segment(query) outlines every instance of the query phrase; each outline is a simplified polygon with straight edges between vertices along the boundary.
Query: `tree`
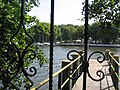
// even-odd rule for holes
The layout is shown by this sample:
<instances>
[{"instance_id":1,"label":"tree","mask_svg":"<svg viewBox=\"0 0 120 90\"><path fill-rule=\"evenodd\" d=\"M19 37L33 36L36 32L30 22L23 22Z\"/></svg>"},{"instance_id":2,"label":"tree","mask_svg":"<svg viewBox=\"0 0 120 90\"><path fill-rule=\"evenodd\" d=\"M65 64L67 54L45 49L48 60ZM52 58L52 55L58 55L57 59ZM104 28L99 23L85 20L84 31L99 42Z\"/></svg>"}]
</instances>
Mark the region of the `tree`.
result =
<instances>
[{"instance_id":1,"label":"tree","mask_svg":"<svg viewBox=\"0 0 120 90\"><path fill-rule=\"evenodd\" d=\"M29 88L31 84L31 82L27 79L29 78L22 77L23 75L23 73L27 73L26 69L28 69L28 67L33 61L34 60L41 60L40 64L47 60L46 59L42 53L40 49L39 51L35 46L30 46L33 40L31 36L30 35L32 31L28 31L31 30L28 28L32 26L32 23L35 23L36 17L32 17L26 14L35 6L38 6L39 2L39 0L27 0L25 3L25 27L28 27L25 29L21 26L20 28L20 4L20 0L1 0L0 3L0 41L0 86L1 84L0 89L5 90L11 89L15 89L15 85L16 86L18 90L18 87L21 87L23 81L27 83L24 87ZM22 64L18 63L21 58L23 59L24 57L24 68L20 68L21 65L22 67ZM33 69L29 72L33 71L35 75L36 72L34 72L35 68L30 68ZM38 50L38 54L37 54L32 50ZM21 69L24 69L24 72L22 73ZM25 74L28 75L30 74ZM14 86L13 84L14 82ZM32 77L32 74L31 75ZM13 78L15 79L12 79Z\"/></svg>"},{"instance_id":2,"label":"tree","mask_svg":"<svg viewBox=\"0 0 120 90\"><path fill-rule=\"evenodd\" d=\"M69 34L68 27L65 26L65 25L61 25L59 26L61 30L61 34L62 40L65 40L63 41L68 42L69 38Z\"/></svg>"},{"instance_id":3,"label":"tree","mask_svg":"<svg viewBox=\"0 0 120 90\"><path fill-rule=\"evenodd\" d=\"M55 41L61 41L60 36L61 36L61 32L60 28L56 25L54 25L54 37Z\"/></svg>"},{"instance_id":4,"label":"tree","mask_svg":"<svg viewBox=\"0 0 120 90\"><path fill-rule=\"evenodd\" d=\"M98 43L111 44L109 43L114 44L115 44L116 41L119 35L119 29L109 25L108 29L104 30L101 26L100 28L100 22L96 22L91 25L90 26L89 33L89 37L90 37L96 42L94 43Z\"/></svg>"},{"instance_id":5,"label":"tree","mask_svg":"<svg viewBox=\"0 0 120 90\"><path fill-rule=\"evenodd\" d=\"M110 25L109 25L108 29L104 30L102 30L102 32L101 37L102 35L101 39L102 43L109 44L115 44L117 39L118 39L119 33L119 29L114 27Z\"/></svg>"},{"instance_id":6,"label":"tree","mask_svg":"<svg viewBox=\"0 0 120 90\"><path fill-rule=\"evenodd\" d=\"M36 24L31 27L30 26L30 30L32 30L33 37L35 38L35 42L41 42L41 43L49 41L48 39L50 35L49 32L50 28L50 24L48 23L43 22L39 22L39 20L36 20Z\"/></svg>"},{"instance_id":7,"label":"tree","mask_svg":"<svg viewBox=\"0 0 120 90\"><path fill-rule=\"evenodd\" d=\"M66 42L71 41L74 39L74 34L75 30L74 25L68 24L66 25L61 25L57 26L61 29L61 34L62 40Z\"/></svg>"},{"instance_id":8,"label":"tree","mask_svg":"<svg viewBox=\"0 0 120 90\"><path fill-rule=\"evenodd\" d=\"M89 37L91 37L94 42L95 40L95 43L97 43L101 41L102 31L101 27L99 26L100 24L101 23L98 22L94 23L91 25L90 26L88 33L89 31Z\"/></svg>"},{"instance_id":9,"label":"tree","mask_svg":"<svg viewBox=\"0 0 120 90\"><path fill-rule=\"evenodd\" d=\"M75 25L75 26L71 24L66 24L68 25L59 25L58 27L60 28L61 34L60 39L61 37L63 41L68 42L73 42L74 40L78 40L78 39L82 40L84 37L84 26L80 25L82 26Z\"/></svg>"},{"instance_id":10,"label":"tree","mask_svg":"<svg viewBox=\"0 0 120 90\"><path fill-rule=\"evenodd\" d=\"M120 20L120 15L119 10L120 6L119 4L119 0L93 0L89 5L89 19L90 19L94 18L96 22L97 22L101 23L99 25L100 28L101 26L102 33L100 34L104 36L102 37L101 38L102 42L105 43L111 43L109 42L115 43L115 42L118 37L118 33L117 33L120 27L119 25L120 23L119 24ZM112 36L114 36L110 33L112 33L116 34L114 39ZM85 14L83 13L85 9L83 8L82 14ZM113 41L110 40L115 40ZM98 37L97 35L96 37Z\"/></svg>"},{"instance_id":11,"label":"tree","mask_svg":"<svg viewBox=\"0 0 120 90\"><path fill-rule=\"evenodd\" d=\"M84 37L84 26L80 25L82 26L76 26L75 25L76 29L74 37L77 39L75 40L80 39L82 42L82 40Z\"/></svg>"},{"instance_id":12,"label":"tree","mask_svg":"<svg viewBox=\"0 0 120 90\"><path fill-rule=\"evenodd\" d=\"M120 5L119 4L119 0L96 0L92 1L92 4L89 4L89 16L90 20L92 18L94 18L100 22L101 22L101 25L104 25L104 28L106 23L106 26L109 22L109 25L114 25L115 27L119 27L120 17L119 19L120 15L119 11Z\"/></svg>"},{"instance_id":13,"label":"tree","mask_svg":"<svg viewBox=\"0 0 120 90\"><path fill-rule=\"evenodd\" d=\"M31 31L33 38L34 36L35 42L39 42L43 43L44 42L48 42L49 41L50 33L49 34L50 30L50 24L45 22L41 22L38 20L36 20L36 24L29 28L32 32ZM55 39L54 37L55 41L56 41L58 37L60 37L61 34L60 29L57 25L54 25L54 35Z\"/></svg>"}]
</instances>

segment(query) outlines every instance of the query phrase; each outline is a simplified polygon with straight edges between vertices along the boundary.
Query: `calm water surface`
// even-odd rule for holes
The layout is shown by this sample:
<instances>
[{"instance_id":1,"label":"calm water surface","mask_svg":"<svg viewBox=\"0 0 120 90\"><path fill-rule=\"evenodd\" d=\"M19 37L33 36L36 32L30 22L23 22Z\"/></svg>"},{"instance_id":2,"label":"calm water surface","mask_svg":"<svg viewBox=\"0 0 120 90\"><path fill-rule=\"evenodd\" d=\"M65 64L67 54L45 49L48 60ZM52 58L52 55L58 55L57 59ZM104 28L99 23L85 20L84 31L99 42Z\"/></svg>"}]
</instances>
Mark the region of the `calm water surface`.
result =
<instances>
[{"instance_id":1,"label":"calm water surface","mask_svg":"<svg viewBox=\"0 0 120 90\"><path fill-rule=\"evenodd\" d=\"M58 71L61 67L61 61L67 59L67 53L71 50L79 50L77 51L83 50L83 47L75 46L55 46L54 49L54 53L53 68L54 68L53 71L54 72ZM33 82L34 80L35 85L37 85L42 81L49 77L49 67L48 63L44 64L43 65L40 69L40 67L37 61L32 64L37 68L37 74L33 77L32 78ZM103 52L107 49L111 49L109 50L116 52L114 53L120 56L120 48L112 48L106 47L108 48L104 47L89 47L88 50L88 55L91 55L89 54L95 51L101 51ZM49 46L41 46L38 48L41 48L46 56L49 58ZM57 78L59 77L57 77L53 79L53 90L57 90L58 80ZM39 90L48 90L48 82L46 85L41 87Z\"/></svg>"}]
</instances>

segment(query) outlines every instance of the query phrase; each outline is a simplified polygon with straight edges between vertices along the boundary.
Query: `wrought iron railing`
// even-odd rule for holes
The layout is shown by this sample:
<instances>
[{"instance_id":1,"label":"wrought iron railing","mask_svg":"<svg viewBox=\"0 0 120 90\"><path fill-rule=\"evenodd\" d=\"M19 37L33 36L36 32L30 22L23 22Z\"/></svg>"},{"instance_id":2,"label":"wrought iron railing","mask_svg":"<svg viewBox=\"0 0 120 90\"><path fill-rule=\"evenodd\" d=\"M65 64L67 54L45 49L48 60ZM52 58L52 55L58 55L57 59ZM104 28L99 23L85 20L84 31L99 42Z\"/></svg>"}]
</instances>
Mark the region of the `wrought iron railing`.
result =
<instances>
[{"instance_id":1,"label":"wrought iron railing","mask_svg":"<svg viewBox=\"0 0 120 90\"><path fill-rule=\"evenodd\" d=\"M61 66L64 66L58 71L52 75L52 78L55 78L57 76L59 77L58 82L58 89L61 90L66 90L66 88L68 89L72 89L73 85L74 85L76 80L81 76L84 70L83 69L84 65L83 61L84 63L84 52L79 52L75 50L72 50L68 52L67 56L68 60L67 61L63 61L63 63L68 63ZM99 54L98 58L97 56L96 58L99 63L102 63L105 59L105 57L103 53L98 51L94 52L89 56L89 57L87 61L88 65L88 68L89 66L89 61L94 54ZM98 77L96 80L94 77L93 78L89 72L89 68L87 70L88 70L87 73L90 78L95 81L100 81L104 79L104 74L102 70L98 70L96 73L96 74ZM49 78L41 82L40 83L40 84L32 88L31 90L36 90L40 88L45 84L51 80ZM70 80L72 80L72 85L70 85ZM74 58L69 58L72 56ZM73 53L77 53L78 54L73 54Z\"/></svg>"},{"instance_id":2,"label":"wrought iron railing","mask_svg":"<svg viewBox=\"0 0 120 90\"><path fill-rule=\"evenodd\" d=\"M77 79L79 75L80 77L81 75L81 71L82 69L81 68L83 60L84 53L82 52L83 53L73 50L72 51L72 52L76 52L77 53L77 57L74 58L74 55L73 58L70 58L69 56L71 52L71 50L67 55L67 56L69 60L68 62L67 60L67 64L62 67L59 71L55 72L52 76L52 78L54 78L58 76L59 80L58 78L58 89L61 90L62 90L65 85L70 81L71 78L72 80L74 75L77 71L78 73L78 69L80 71L77 77L74 77L74 79ZM51 80L48 78L44 80L45 81L40 82L40 84L32 88L31 89L31 90L35 90L39 89L48 82ZM78 63L79 62L78 66L75 67L77 68L74 68L74 71L72 68L75 63ZM64 81L65 82L62 81L61 83L61 81L64 77L63 78L63 73L67 76ZM66 61L63 61L64 64ZM67 73L70 72L72 73ZM71 70L70 68L71 66ZM67 88L69 88L68 86Z\"/></svg>"},{"instance_id":3,"label":"wrought iron railing","mask_svg":"<svg viewBox=\"0 0 120 90\"><path fill-rule=\"evenodd\" d=\"M97 60L100 64L101 63L105 60L105 56L102 52L98 51L96 51L89 55L91 56L88 56L88 13L89 15L88 11L89 13L88 6L88 1L90 0L85 0L85 23L84 27L85 25L84 34L84 57L82 65L82 72L80 73L83 73L83 90L86 90L86 83L87 85L86 81L87 75L93 80L96 81L100 81L104 79L104 72L102 70L98 70L96 73L96 75L100 78L98 79L93 78L89 72L89 67L88 69L89 65L89 61L90 59L93 55L98 53L102 55L103 56L97 56ZM76 77L77 78L80 76Z\"/></svg>"},{"instance_id":4,"label":"wrought iron railing","mask_svg":"<svg viewBox=\"0 0 120 90\"><path fill-rule=\"evenodd\" d=\"M23 86L19 85L20 83L24 83L24 89L29 90L31 86L32 87L34 83L33 82L30 78L31 77L36 75L37 71L37 70L34 66L27 68L26 69L25 63L26 59L25 61L26 55L30 58L28 59L31 60L35 59L36 55L35 51L34 51L31 49L30 48L34 41L33 39L27 31L26 29L24 20L25 16L25 0L21 0L20 2L21 7L20 18L18 29L16 31L13 35L11 33L12 37L11 36L10 41L8 45L7 52L7 62L5 63L8 63L6 67L7 67L2 73L4 86L0 89L5 90L20 90L20 88L18 88ZM26 36L25 40L26 39L24 43L21 42L24 36L23 34L23 32ZM22 79L24 76L25 79L24 80ZM16 39L17 37L19 40L19 41ZM22 47L19 46L21 45ZM21 78L22 80L20 81ZM4 80L5 78L5 82ZM23 74L23 77L22 76Z\"/></svg>"},{"instance_id":5,"label":"wrought iron railing","mask_svg":"<svg viewBox=\"0 0 120 90\"><path fill-rule=\"evenodd\" d=\"M113 83L116 90L119 90L119 86L120 82L119 84L120 80L119 71L120 66L119 57L118 55L114 55L114 52L113 54L110 50L108 53L109 67L110 67L109 71L110 71Z\"/></svg>"},{"instance_id":6,"label":"wrought iron railing","mask_svg":"<svg viewBox=\"0 0 120 90\"><path fill-rule=\"evenodd\" d=\"M54 0L51 0L51 16L50 20L51 18L50 29L50 57L49 62L50 60L49 67L49 80L50 78L49 83L49 90L53 90L52 89L53 84L52 86L53 78L52 80L53 68L53 49L54 35Z\"/></svg>"},{"instance_id":7,"label":"wrought iron railing","mask_svg":"<svg viewBox=\"0 0 120 90\"><path fill-rule=\"evenodd\" d=\"M25 6L25 0L21 0L21 10L20 23L18 29L13 35L10 39L10 44L7 51L7 58L12 58L12 64L11 61L8 67L7 65L7 72L9 72L5 74L3 78L8 78L8 80L5 80L6 86L11 86L11 89L14 89L19 90L19 88L12 82L17 79L14 78L18 77L17 80L19 77L19 73L22 73L27 80L23 82L25 82L25 86L26 90L28 90L32 87L34 83L33 82L30 78L31 77L35 75L36 75L37 71L35 67L30 67L27 71L24 65L25 63L25 59L24 59L28 52L32 52L31 53L29 56L30 59L34 59L36 55L34 51L29 48L33 43L33 39L26 30L24 22L24 17L25 9L24 4ZM98 79L94 79L91 75L89 71L89 61L91 57L95 54L99 54L103 56L97 56L97 60L100 64L101 63L105 60L105 57L103 53L99 51L96 51L91 54L88 56L88 20L88 0L85 0L85 22L84 45L84 56L81 55L78 51L74 50L70 51L67 56L68 60L71 60L71 62L67 65L64 67L59 71L54 74L53 73L53 51L54 33L54 0L51 0L51 17L50 40L50 55L49 72L49 78L42 82L41 84L34 88L35 89L37 89L46 83L49 82L49 90L52 90L53 86L53 77L55 77L58 75L61 77L61 75L59 75L60 74L67 68L71 65L77 61L82 57L81 63L79 63L78 67L75 68L77 69L69 69L66 73L66 74L68 77L67 81L66 80L63 84L59 85L59 89L61 89L65 84L65 83L69 81L71 79L75 80L76 79L80 77L83 72L83 90L86 90L86 80L87 74L92 80L96 81L100 81L104 79L104 75L103 71L99 70L96 73L96 75L100 78ZM23 31L29 40L26 44L22 50L18 46L14 40L21 30ZM69 55L74 52L80 55L79 57L74 60L69 58ZM80 71L78 75L76 76L74 76L74 75L79 68L80 68ZM118 65L119 67L119 63L117 63L115 59L109 54L111 57ZM9 88L6 87L6 90L10 89ZM112 64L110 64L111 66L112 68ZM117 76L116 72L115 75ZM114 68L113 71L115 71ZM10 77L10 78L7 77L11 76ZM13 70L14 68L14 72Z\"/></svg>"}]
</instances>

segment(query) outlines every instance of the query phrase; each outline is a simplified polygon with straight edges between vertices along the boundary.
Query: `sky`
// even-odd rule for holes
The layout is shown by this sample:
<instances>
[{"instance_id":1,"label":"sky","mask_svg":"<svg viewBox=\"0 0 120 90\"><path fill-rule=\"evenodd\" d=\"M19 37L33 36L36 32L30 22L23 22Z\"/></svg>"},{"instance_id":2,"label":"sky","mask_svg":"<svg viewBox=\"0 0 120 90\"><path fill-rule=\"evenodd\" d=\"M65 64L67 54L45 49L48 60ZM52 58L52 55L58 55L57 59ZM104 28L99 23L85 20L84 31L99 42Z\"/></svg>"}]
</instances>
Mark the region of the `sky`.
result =
<instances>
[{"instance_id":1,"label":"sky","mask_svg":"<svg viewBox=\"0 0 120 90\"><path fill-rule=\"evenodd\" d=\"M79 25L83 25L84 23L85 22L80 20L84 17L82 14L81 14L83 6L82 3L85 1L83 0L55 0L54 16L54 23L55 25L68 24ZM37 17L40 21L41 22L46 22L50 23L50 9L51 5L50 7L51 0L40 0L40 3L39 7L34 7L29 13L29 15L33 16L37 16ZM91 24L93 21L90 21Z\"/></svg>"}]
</instances>

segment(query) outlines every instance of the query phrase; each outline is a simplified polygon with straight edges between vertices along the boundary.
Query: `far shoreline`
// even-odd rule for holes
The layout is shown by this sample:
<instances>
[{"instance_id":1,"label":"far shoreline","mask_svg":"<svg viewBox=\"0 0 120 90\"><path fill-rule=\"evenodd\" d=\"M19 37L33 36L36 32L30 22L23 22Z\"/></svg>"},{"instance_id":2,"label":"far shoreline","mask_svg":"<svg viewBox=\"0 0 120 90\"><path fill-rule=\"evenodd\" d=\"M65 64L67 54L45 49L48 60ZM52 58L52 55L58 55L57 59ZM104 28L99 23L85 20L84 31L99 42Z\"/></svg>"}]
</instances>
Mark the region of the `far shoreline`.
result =
<instances>
[{"instance_id":1,"label":"far shoreline","mask_svg":"<svg viewBox=\"0 0 120 90\"><path fill-rule=\"evenodd\" d=\"M88 44L89 47L109 47L116 48L120 48L120 44ZM54 43L54 46L84 46L84 43ZM51 44L49 42L45 43L40 43L38 42L33 44L43 46L49 46Z\"/></svg>"},{"instance_id":2,"label":"far shoreline","mask_svg":"<svg viewBox=\"0 0 120 90\"><path fill-rule=\"evenodd\" d=\"M120 44L88 44L89 47L109 47L120 48ZM84 46L84 44L78 43L62 43L58 44L55 44L55 46Z\"/></svg>"}]
</instances>

